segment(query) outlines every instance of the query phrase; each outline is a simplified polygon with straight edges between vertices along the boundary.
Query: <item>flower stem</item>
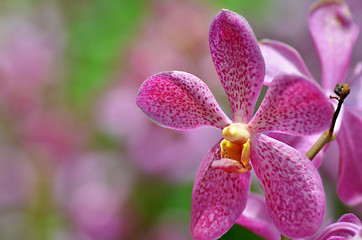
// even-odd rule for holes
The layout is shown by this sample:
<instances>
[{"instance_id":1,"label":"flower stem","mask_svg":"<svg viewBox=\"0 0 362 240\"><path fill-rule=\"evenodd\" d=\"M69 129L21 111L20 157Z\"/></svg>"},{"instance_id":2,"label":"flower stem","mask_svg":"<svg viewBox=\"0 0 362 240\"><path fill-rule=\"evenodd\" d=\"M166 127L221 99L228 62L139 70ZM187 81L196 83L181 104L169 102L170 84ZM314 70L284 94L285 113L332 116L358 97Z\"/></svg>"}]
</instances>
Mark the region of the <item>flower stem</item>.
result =
<instances>
[{"instance_id":1,"label":"flower stem","mask_svg":"<svg viewBox=\"0 0 362 240\"><path fill-rule=\"evenodd\" d=\"M338 97L329 96L331 97L329 98L333 98L338 100L338 105L334 113L329 129L322 133L322 134L317 141L306 154L307 158L308 157L311 161L325 145L336 138L336 135L333 135L334 127L339 114L343 103L345 98L347 97L350 91L348 84L337 84L334 90Z\"/></svg>"}]
</instances>

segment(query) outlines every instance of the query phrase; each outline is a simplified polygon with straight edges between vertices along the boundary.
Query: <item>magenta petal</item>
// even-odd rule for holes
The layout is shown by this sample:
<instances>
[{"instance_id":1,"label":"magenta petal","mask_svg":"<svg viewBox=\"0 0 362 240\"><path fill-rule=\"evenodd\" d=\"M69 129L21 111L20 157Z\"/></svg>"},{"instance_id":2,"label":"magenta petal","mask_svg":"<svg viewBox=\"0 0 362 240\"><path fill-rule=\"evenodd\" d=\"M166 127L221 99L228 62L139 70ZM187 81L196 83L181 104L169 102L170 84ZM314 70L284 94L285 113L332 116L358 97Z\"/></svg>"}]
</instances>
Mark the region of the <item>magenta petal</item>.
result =
<instances>
[{"instance_id":1,"label":"magenta petal","mask_svg":"<svg viewBox=\"0 0 362 240\"><path fill-rule=\"evenodd\" d=\"M240 171L246 168L241 164L241 162L231 159L226 158L222 158L222 159L214 161L213 160L212 167L215 169L221 169L228 172L235 172Z\"/></svg>"},{"instance_id":2,"label":"magenta petal","mask_svg":"<svg viewBox=\"0 0 362 240\"><path fill-rule=\"evenodd\" d=\"M337 136L337 140L340 147L340 165L337 191L340 198L346 204L354 205L362 203L362 163L361 159L362 153L362 115L362 111L354 108L347 108L346 105L340 131ZM359 111L360 116L356 115Z\"/></svg>"},{"instance_id":3,"label":"magenta petal","mask_svg":"<svg viewBox=\"0 0 362 240\"><path fill-rule=\"evenodd\" d=\"M362 227L362 224L358 217L357 217L352 213L347 213L349 214L345 214L339 218L337 222L346 222L354 224L357 226L358 226Z\"/></svg>"},{"instance_id":4,"label":"magenta petal","mask_svg":"<svg viewBox=\"0 0 362 240\"><path fill-rule=\"evenodd\" d=\"M310 73L305 64L303 60L299 54L295 49L288 45L281 42L269 40L263 40L259 42L259 43L264 59L266 67L266 75L264 80L264 84L269 85L275 76L281 73L292 74L301 74L313 79L313 77Z\"/></svg>"},{"instance_id":5,"label":"magenta petal","mask_svg":"<svg viewBox=\"0 0 362 240\"><path fill-rule=\"evenodd\" d=\"M350 213L346 214L345 214L335 223L330 224L311 238L313 240L335 240L339 239L343 240L350 239L362 239L360 238L351 238L353 237L357 237L358 233L361 231L362 225L360 221L354 214Z\"/></svg>"},{"instance_id":6,"label":"magenta petal","mask_svg":"<svg viewBox=\"0 0 362 240\"><path fill-rule=\"evenodd\" d=\"M309 236L315 233L322 223L325 211L325 195L321 179L317 170L311 161L298 151L287 145L262 134L257 134L252 136L251 142L251 161L256 174L264 187L267 206L271 217L275 225L283 235L293 238L299 238Z\"/></svg>"},{"instance_id":7,"label":"magenta petal","mask_svg":"<svg viewBox=\"0 0 362 240\"><path fill-rule=\"evenodd\" d=\"M352 49L357 38L359 29L353 18L347 5L341 1L335 1L325 1L314 6L311 11L309 17L309 27L320 58L322 70L322 84L324 89L332 92L336 84L340 82L343 82L349 66Z\"/></svg>"},{"instance_id":8,"label":"magenta petal","mask_svg":"<svg viewBox=\"0 0 362 240\"><path fill-rule=\"evenodd\" d=\"M216 69L229 100L231 108L232 118L234 122L238 122L247 123L253 115L254 107L263 83L265 71L264 61L259 46L252 30L248 23L243 17L236 13L226 10L222 10L214 19L210 28L209 38L211 54Z\"/></svg>"},{"instance_id":9,"label":"magenta petal","mask_svg":"<svg viewBox=\"0 0 362 240\"><path fill-rule=\"evenodd\" d=\"M231 122L219 106L210 90L205 83L195 76L185 72L174 71L172 72L165 72L154 75L149 78L141 85L137 100L137 105L144 111L146 115L159 124L170 128L184 130L192 129L202 126L213 126L222 129Z\"/></svg>"},{"instance_id":10,"label":"magenta petal","mask_svg":"<svg viewBox=\"0 0 362 240\"><path fill-rule=\"evenodd\" d=\"M284 143L296 149L305 155L316 142L322 133L319 133L314 135L306 136L296 136L287 134L272 132L270 132L266 135ZM327 147L324 147L313 159L312 161L315 167L318 168L321 166L324 157L326 152Z\"/></svg>"},{"instance_id":11,"label":"magenta petal","mask_svg":"<svg viewBox=\"0 0 362 240\"><path fill-rule=\"evenodd\" d=\"M264 197L256 194L250 193L248 199L246 207L242 214L237 221L237 225L238 224L246 228L265 239L272 240L280 240L280 234L274 225L269 215L266 203Z\"/></svg>"},{"instance_id":12,"label":"magenta petal","mask_svg":"<svg viewBox=\"0 0 362 240\"><path fill-rule=\"evenodd\" d=\"M348 83L351 89L351 91L344 103L349 105L347 106L352 106L362 108L362 61L360 61L355 67L351 77L349 79Z\"/></svg>"},{"instance_id":13,"label":"magenta petal","mask_svg":"<svg viewBox=\"0 0 362 240\"><path fill-rule=\"evenodd\" d=\"M249 123L252 133L272 131L287 133L297 135L308 135L319 132L326 129L330 122L333 112L333 108L328 99L317 85L301 76L297 75L278 75L273 81L269 88L263 101L257 112Z\"/></svg>"},{"instance_id":14,"label":"magenta petal","mask_svg":"<svg viewBox=\"0 0 362 240\"><path fill-rule=\"evenodd\" d=\"M213 161L220 159L221 152L219 142L207 154L202 162L196 177L192 195L191 232L194 239L215 239L221 236L231 228L245 208L248 194L249 194L251 181L251 176L250 172L243 174L227 173L223 170L219 169L215 169L211 166Z\"/></svg>"}]
</instances>

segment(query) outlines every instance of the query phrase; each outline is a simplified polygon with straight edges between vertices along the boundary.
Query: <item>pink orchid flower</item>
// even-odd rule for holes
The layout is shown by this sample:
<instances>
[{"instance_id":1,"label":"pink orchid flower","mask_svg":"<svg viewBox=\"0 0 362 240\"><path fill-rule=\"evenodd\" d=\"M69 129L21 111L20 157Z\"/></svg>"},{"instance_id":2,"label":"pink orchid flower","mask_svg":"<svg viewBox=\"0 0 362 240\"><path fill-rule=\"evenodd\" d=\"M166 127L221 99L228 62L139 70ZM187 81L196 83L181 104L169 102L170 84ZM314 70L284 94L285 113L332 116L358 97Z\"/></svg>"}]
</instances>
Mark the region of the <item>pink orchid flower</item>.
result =
<instances>
[{"instance_id":1,"label":"pink orchid flower","mask_svg":"<svg viewBox=\"0 0 362 240\"><path fill-rule=\"evenodd\" d=\"M333 95L333 89L337 83L344 83L348 68L353 47L358 35L359 29L352 16L347 5L340 1L323 1L314 6L311 10L309 17L309 27L321 62L322 72L322 86L325 91L326 96ZM339 116L339 123L335 130L340 153L340 164L337 189L338 194L340 198L344 203L354 205L362 202L362 163L360 160L362 153L361 143L362 145L362 100L361 96L362 86L362 63L359 63L351 76L346 82L350 85L351 93L344 102L342 110ZM275 41L266 40L261 42L261 47L266 64L266 75L265 82L269 84L275 76L282 73L287 73L298 74L313 79L313 77L307 68L298 52L288 45ZM304 142L309 139L294 139L296 138L285 141L288 142L293 141L292 146ZM323 156L321 158L316 165L319 166Z\"/></svg>"},{"instance_id":2,"label":"pink orchid flower","mask_svg":"<svg viewBox=\"0 0 362 240\"><path fill-rule=\"evenodd\" d=\"M319 232L310 238L307 239L314 240L331 240L336 239L334 240L341 239L339 240L345 239L343 240L350 239L361 239L362 237L362 224L360 220L353 214L351 213L347 213L349 214L345 214L335 223L333 223L329 225Z\"/></svg>"},{"instance_id":3,"label":"pink orchid flower","mask_svg":"<svg viewBox=\"0 0 362 240\"><path fill-rule=\"evenodd\" d=\"M247 205L244 211L237 221L238 224L250 230L256 234L268 240L280 240L280 235L279 231L275 227L272 221L267 213L267 206L263 197L259 195L250 193ZM336 223L332 223L321 229L317 233L312 236L307 237L299 240L312 240L353 239L361 239L362 235L362 224L360 220L352 213L348 213L343 215Z\"/></svg>"},{"instance_id":4,"label":"pink orchid flower","mask_svg":"<svg viewBox=\"0 0 362 240\"><path fill-rule=\"evenodd\" d=\"M145 81L140 88L137 103L147 116L162 126L178 130L189 130L204 126L210 126L222 129L222 139L208 152L202 162L195 179L192 197L192 207L191 234L196 239L214 239L223 235L237 220L244 210L250 189L251 175L250 171L252 167L263 186L270 217L283 235L290 237L303 237L314 234L322 223L325 210L325 195L320 177L312 162L300 152L285 144L262 134L270 131L274 131L300 135L316 133L327 127L333 112L332 107L317 85L302 76L294 75L278 75L272 82L264 99L255 115L253 116L255 104L262 86L265 74L265 65L259 46L250 26L242 16L224 9L214 19L210 27L209 40L211 56L230 103L232 122L220 107L206 84L192 74L177 71L160 73L152 76Z\"/></svg>"},{"instance_id":5,"label":"pink orchid flower","mask_svg":"<svg viewBox=\"0 0 362 240\"><path fill-rule=\"evenodd\" d=\"M119 160L119 155L109 152L88 152L79 154L73 161L65 162L57 168L54 177L54 187L58 204L62 211L72 224L73 229L69 231L76 236L69 237L68 239L83 239L81 236L87 236L84 239L122 239L128 232L131 220L126 221L124 206L133 181L129 167Z\"/></svg>"}]
</instances>

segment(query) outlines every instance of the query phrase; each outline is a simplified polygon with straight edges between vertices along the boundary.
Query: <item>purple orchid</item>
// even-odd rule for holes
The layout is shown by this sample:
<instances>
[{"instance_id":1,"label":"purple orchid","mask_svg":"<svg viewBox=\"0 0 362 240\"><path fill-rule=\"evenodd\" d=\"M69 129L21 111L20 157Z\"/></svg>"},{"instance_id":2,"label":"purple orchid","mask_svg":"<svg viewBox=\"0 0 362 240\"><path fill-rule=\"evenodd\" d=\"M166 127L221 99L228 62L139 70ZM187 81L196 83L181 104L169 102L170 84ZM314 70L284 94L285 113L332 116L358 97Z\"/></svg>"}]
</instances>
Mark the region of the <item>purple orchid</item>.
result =
<instances>
[{"instance_id":1,"label":"purple orchid","mask_svg":"<svg viewBox=\"0 0 362 240\"><path fill-rule=\"evenodd\" d=\"M349 214L345 214L335 223L333 223L329 225L319 232L310 238L307 239L314 240L331 240L336 239L334 240L341 239L339 240L345 239L343 240L350 239L361 239L362 237L362 224L360 220L353 214L351 213L347 213Z\"/></svg>"},{"instance_id":2,"label":"purple orchid","mask_svg":"<svg viewBox=\"0 0 362 240\"><path fill-rule=\"evenodd\" d=\"M250 230L259 236L269 240L276 240L280 239L280 235L279 231L275 227L272 221L267 213L267 206L263 197L256 194L250 194L247 205L244 211L237 221L238 224ZM312 240L353 239L361 239L362 235L362 223L353 213L349 213L344 215L336 222L328 225L320 230L312 236L307 237L299 240Z\"/></svg>"},{"instance_id":3,"label":"purple orchid","mask_svg":"<svg viewBox=\"0 0 362 240\"><path fill-rule=\"evenodd\" d=\"M272 82L264 99L255 115L253 116L255 104L262 86L265 74L265 65L259 46L250 26L244 18L237 14L223 9L214 19L210 27L209 40L212 59L230 103L232 120L223 112L206 84L192 74L177 71L160 73L152 76L145 81L140 88L137 103L147 116L162 126L178 130L189 130L204 126L210 126L222 129L223 138L206 154L197 173L192 194L192 208L191 233L195 239L214 239L223 235L237 220L245 208L250 189L251 175L250 171L253 167L264 188L268 212L275 225L283 235L290 237L303 237L315 234L322 222L325 210L325 195L320 177L312 162L299 151L262 133L273 131L299 135L312 134L327 128L333 111L328 99L324 95L316 84L299 75L278 75Z\"/></svg>"},{"instance_id":4,"label":"purple orchid","mask_svg":"<svg viewBox=\"0 0 362 240\"><path fill-rule=\"evenodd\" d=\"M326 96L333 94L333 89L337 83L344 83L348 68L353 47L358 35L359 29L350 13L348 6L344 3L340 1L323 1L314 6L311 11L309 17L309 27L321 62L322 72L322 86L325 91ZM362 109L361 93L362 89L362 63L359 63L350 78L346 82L351 86L351 94L346 99L339 117L339 122L336 127L337 137L340 153L340 164L337 191L340 198L344 203L354 205L362 202L362 163L360 159L362 152ZM287 73L298 74L313 79L302 59L296 50L285 44L275 41L266 40L261 42L261 47L266 63L266 83L271 81L275 76L281 73ZM292 146L306 140L306 139L293 140ZM320 165L319 159L316 165Z\"/></svg>"}]
</instances>

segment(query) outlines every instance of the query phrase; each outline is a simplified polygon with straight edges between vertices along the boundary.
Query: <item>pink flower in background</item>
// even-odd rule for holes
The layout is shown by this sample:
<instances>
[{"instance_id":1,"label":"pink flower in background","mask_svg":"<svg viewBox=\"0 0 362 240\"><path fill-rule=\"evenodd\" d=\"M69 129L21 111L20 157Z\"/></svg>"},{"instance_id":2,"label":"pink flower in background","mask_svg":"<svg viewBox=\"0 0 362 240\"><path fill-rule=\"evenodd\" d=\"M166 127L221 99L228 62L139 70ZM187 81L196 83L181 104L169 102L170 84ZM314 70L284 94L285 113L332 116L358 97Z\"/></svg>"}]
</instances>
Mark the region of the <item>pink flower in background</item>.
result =
<instances>
[{"instance_id":1,"label":"pink flower in background","mask_svg":"<svg viewBox=\"0 0 362 240\"><path fill-rule=\"evenodd\" d=\"M21 239L26 238L25 228L26 222L28 219L27 211L25 211L36 197L34 192L37 186L37 169L33 166L32 162L27 153L20 149L4 142L1 140L0 155L0 234L3 239Z\"/></svg>"},{"instance_id":2,"label":"pink flower in background","mask_svg":"<svg viewBox=\"0 0 362 240\"><path fill-rule=\"evenodd\" d=\"M125 65L118 77L116 82L102 97L96 110L96 118L100 129L117 141L126 145L125 158L143 173L176 183L182 183L193 179L199 165L199 160L204 154L217 140L220 134L219 129L199 129L194 132L177 132L161 128L152 122L135 106L134 99L138 92L139 85L154 72L174 68L179 68L194 71L211 81L214 85L219 86L215 70L211 71L212 63L208 50L207 41L207 29L209 25L208 19L212 16L207 9L190 2L163 2L153 6L150 19L144 27L139 37L134 41L125 55ZM170 161L171 156L178 165ZM192 148L192 151L184 151L188 148Z\"/></svg>"},{"instance_id":3,"label":"pink flower in background","mask_svg":"<svg viewBox=\"0 0 362 240\"><path fill-rule=\"evenodd\" d=\"M123 210L132 182L131 173L125 164L119 160L119 156L106 153L94 153L90 152L79 156L78 158L63 164L56 170L56 181L57 199L59 204L65 211L68 217L75 227L75 235L83 236L84 239L100 240L103 239L122 239L127 230L131 220L126 220L126 216Z\"/></svg>"},{"instance_id":4,"label":"pink flower in background","mask_svg":"<svg viewBox=\"0 0 362 240\"><path fill-rule=\"evenodd\" d=\"M359 29L351 15L347 5L340 1L325 1L319 3L312 8L309 17L309 27L317 49L320 58L322 70L322 87L324 88L326 96L333 95L333 90L336 84L345 82L349 84L351 89L351 93L344 102L342 110L339 117L339 123L336 130L340 154L340 164L337 189L338 194L342 201L347 204L358 204L362 202L362 187L360 183L362 182L362 162L359 160L362 153L361 143L362 145L362 100L361 96L362 86L362 63L359 63L347 81L345 79L349 65L353 47L358 35ZM270 82L276 74L285 73L291 73L306 76L311 79L313 79L302 59L296 50L282 43L274 41L264 41L260 43L263 55L266 60L266 82ZM305 142L306 139L294 139L292 145L299 144L300 141ZM322 158L321 158L316 165L319 166ZM336 161L330 160L331 165ZM317 138L316 135L313 140Z\"/></svg>"},{"instance_id":5,"label":"pink flower in background","mask_svg":"<svg viewBox=\"0 0 362 240\"><path fill-rule=\"evenodd\" d=\"M253 118L254 107L264 80L264 61L256 39L248 23L239 15L223 9L215 18L210 27L209 40L212 59L229 100L233 122L232 123L219 106L209 88L197 77L185 72L163 72L150 77L141 85L136 104L153 120L164 127L180 130L189 130L204 126L212 126L223 130L223 139L210 150L202 162L196 177L193 189L191 231L194 239L213 239L221 236L235 223L245 208L247 197L249 193L251 176L250 171L249 154L254 169L265 190L266 201L271 219L283 234L290 237L302 237L314 234L322 223L325 207L325 198L321 179L315 167L303 154L281 142L268 137L261 133L273 131L302 135L315 133L327 127L333 112L328 100L314 83L296 75L280 75L274 79L259 109Z\"/></svg>"},{"instance_id":6,"label":"pink flower in background","mask_svg":"<svg viewBox=\"0 0 362 240\"><path fill-rule=\"evenodd\" d=\"M258 235L266 239L271 240L280 240L280 233L273 223L268 213L266 202L264 197L254 193L249 193L247 204L243 212L239 218L236 223L248 229Z\"/></svg>"},{"instance_id":7,"label":"pink flower in background","mask_svg":"<svg viewBox=\"0 0 362 240\"><path fill-rule=\"evenodd\" d=\"M75 131L69 112L64 111L63 106L55 102L55 94L58 90L56 85L59 72L55 71L55 66L60 69L61 65L57 64L59 53L62 49L62 31L55 26L61 24L54 14L47 16L40 14L29 19L19 16L3 18L0 28L0 111L2 124L6 126L8 138L15 138L20 146L31 155L35 154L54 161L63 160L77 150L83 141L81 132L79 128ZM45 24L38 24L39 19L46 19Z\"/></svg>"},{"instance_id":8,"label":"pink flower in background","mask_svg":"<svg viewBox=\"0 0 362 240\"><path fill-rule=\"evenodd\" d=\"M17 125L17 134L22 141L23 147L46 158L54 162L58 162L67 161L80 151L86 141L87 137L85 129L79 128L75 129L76 124L67 112L57 108L57 112L43 111L35 111L23 119L21 119Z\"/></svg>"},{"instance_id":9,"label":"pink flower in background","mask_svg":"<svg viewBox=\"0 0 362 240\"><path fill-rule=\"evenodd\" d=\"M35 109L39 107L41 91L50 81L50 70L55 61L54 57L56 53L55 43L48 39L46 35L35 26L30 23L25 23L25 21L17 24L12 29L5 32L0 45L0 107L5 108L8 113L24 116Z\"/></svg>"},{"instance_id":10,"label":"pink flower in background","mask_svg":"<svg viewBox=\"0 0 362 240\"><path fill-rule=\"evenodd\" d=\"M10 146L5 146L3 142L0 152L0 210L3 214L8 208L15 209L19 209L26 204L28 204L30 199L32 198L33 191L35 187L36 172L35 169L27 155L22 150L14 148Z\"/></svg>"}]
</instances>

